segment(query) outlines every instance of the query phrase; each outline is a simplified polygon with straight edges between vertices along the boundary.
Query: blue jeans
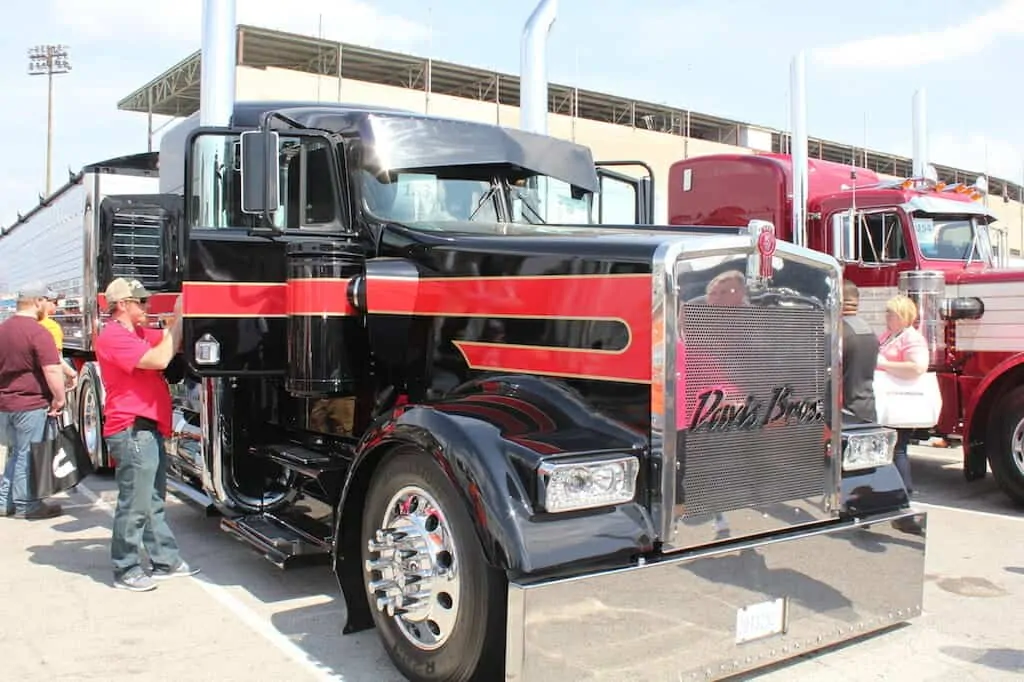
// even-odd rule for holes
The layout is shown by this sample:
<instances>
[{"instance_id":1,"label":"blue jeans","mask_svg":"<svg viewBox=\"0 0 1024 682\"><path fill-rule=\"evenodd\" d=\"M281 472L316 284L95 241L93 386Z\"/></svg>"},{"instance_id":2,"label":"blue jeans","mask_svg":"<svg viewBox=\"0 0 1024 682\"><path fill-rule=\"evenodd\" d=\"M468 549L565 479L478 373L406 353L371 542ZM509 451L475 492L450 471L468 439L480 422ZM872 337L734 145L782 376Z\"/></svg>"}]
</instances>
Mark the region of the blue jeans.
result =
<instances>
[{"instance_id":1,"label":"blue jeans","mask_svg":"<svg viewBox=\"0 0 1024 682\"><path fill-rule=\"evenodd\" d=\"M118 487L118 497L113 523L111 556L115 577L120 577L130 572L142 570L140 550L143 546L154 569L171 569L179 563L180 557L176 540L166 521L165 510L167 457L163 437L157 432L129 428L106 438L107 447L116 464L116 480Z\"/></svg>"},{"instance_id":2,"label":"blue jeans","mask_svg":"<svg viewBox=\"0 0 1024 682\"><path fill-rule=\"evenodd\" d=\"M911 473L911 465L908 453L908 448L913 430L911 429L897 429L897 441L894 450L893 462L903 480L906 489L908 493L913 493L913 487Z\"/></svg>"},{"instance_id":3,"label":"blue jeans","mask_svg":"<svg viewBox=\"0 0 1024 682\"><path fill-rule=\"evenodd\" d=\"M35 499L34 491L30 489L30 470L31 444L44 441L47 416L47 408L40 408L35 410L15 412L0 412L0 441L8 447L7 460L0 483L0 509L9 514L31 512L41 506L41 502Z\"/></svg>"}]
</instances>

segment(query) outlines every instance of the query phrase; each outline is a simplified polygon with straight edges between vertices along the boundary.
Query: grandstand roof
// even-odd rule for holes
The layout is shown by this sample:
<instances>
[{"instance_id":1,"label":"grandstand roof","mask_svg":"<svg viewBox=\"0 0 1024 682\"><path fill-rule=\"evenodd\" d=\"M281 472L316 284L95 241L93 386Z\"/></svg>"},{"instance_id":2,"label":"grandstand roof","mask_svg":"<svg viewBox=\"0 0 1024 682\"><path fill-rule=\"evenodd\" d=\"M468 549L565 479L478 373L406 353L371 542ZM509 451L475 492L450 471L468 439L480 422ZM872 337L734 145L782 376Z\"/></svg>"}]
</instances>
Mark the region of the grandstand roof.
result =
<instances>
[{"instance_id":1,"label":"grandstand roof","mask_svg":"<svg viewBox=\"0 0 1024 682\"><path fill-rule=\"evenodd\" d=\"M239 24L237 44L237 64L258 68L273 67L415 89L429 89L435 93L512 105L519 106L519 76L395 52ZM549 85L549 112L572 116L574 107L577 117L739 146L743 128L752 127L772 133L772 152L786 151L789 143L788 132L682 109L553 83ZM169 116L187 116L198 111L200 99L200 52L197 51L118 102L118 109ZM866 167L877 172L904 177L912 175L912 159L906 157L810 137L808 154L813 158ZM1024 189L1018 184L990 175L989 194L1024 201ZM948 183L973 182L982 172L935 164L939 179Z\"/></svg>"}]
</instances>

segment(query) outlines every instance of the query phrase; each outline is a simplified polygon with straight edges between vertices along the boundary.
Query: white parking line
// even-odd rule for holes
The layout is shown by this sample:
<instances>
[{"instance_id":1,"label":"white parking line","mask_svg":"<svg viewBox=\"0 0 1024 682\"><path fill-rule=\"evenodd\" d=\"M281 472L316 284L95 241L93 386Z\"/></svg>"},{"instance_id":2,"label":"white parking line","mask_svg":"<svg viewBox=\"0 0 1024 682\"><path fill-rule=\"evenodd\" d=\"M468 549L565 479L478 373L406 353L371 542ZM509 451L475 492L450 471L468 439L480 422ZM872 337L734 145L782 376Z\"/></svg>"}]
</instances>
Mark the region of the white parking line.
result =
<instances>
[{"instance_id":1,"label":"white parking line","mask_svg":"<svg viewBox=\"0 0 1024 682\"><path fill-rule=\"evenodd\" d=\"M284 654L312 674L313 678L325 682L345 682L345 678L335 673L313 659L300 647L270 625L261 617L232 595L225 588L207 581L201 573L191 579L198 583L209 595L236 615L241 621L276 647ZM115 509L96 493L83 484L79 484L75 490L92 501L94 507L98 507L112 517Z\"/></svg>"},{"instance_id":2,"label":"white parking line","mask_svg":"<svg viewBox=\"0 0 1024 682\"><path fill-rule=\"evenodd\" d=\"M1024 521L1024 516L1017 516L1000 514L963 508L954 506L912 501L911 506L914 507L962 513L983 517L1018 522Z\"/></svg>"}]
</instances>

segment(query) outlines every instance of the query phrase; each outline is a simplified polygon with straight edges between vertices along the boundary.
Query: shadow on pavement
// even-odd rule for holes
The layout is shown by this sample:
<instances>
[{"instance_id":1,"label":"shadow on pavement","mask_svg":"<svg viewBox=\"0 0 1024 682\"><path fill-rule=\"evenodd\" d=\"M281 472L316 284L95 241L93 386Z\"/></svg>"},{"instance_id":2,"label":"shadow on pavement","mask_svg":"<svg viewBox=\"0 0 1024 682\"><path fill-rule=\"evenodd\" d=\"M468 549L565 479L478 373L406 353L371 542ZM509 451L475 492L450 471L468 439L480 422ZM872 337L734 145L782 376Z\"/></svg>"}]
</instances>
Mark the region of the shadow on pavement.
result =
<instances>
[{"instance_id":1,"label":"shadow on pavement","mask_svg":"<svg viewBox=\"0 0 1024 682\"><path fill-rule=\"evenodd\" d=\"M964 479L960 449L942 449L915 447L910 450L915 491L914 501L970 511L977 511L1024 519L1024 510L1017 506L1001 491L990 473L982 480L969 482Z\"/></svg>"},{"instance_id":2,"label":"shadow on pavement","mask_svg":"<svg viewBox=\"0 0 1024 682\"><path fill-rule=\"evenodd\" d=\"M344 636L341 631L345 616L344 602L339 598L330 602L312 605L275 613L271 619L274 628L299 646L314 659L326 667L336 671L343 671L346 682L399 682L405 679L395 670L382 646L375 629Z\"/></svg>"},{"instance_id":3,"label":"shadow on pavement","mask_svg":"<svg viewBox=\"0 0 1024 682\"><path fill-rule=\"evenodd\" d=\"M956 646L947 646L940 649L943 654L967 662L983 666L990 669L1009 672L1019 672L1024 673L1024 651L1017 649L995 648L976 648Z\"/></svg>"},{"instance_id":4,"label":"shadow on pavement","mask_svg":"<svg viewBox=\"0 0 1024 682\"><path fill-rule=\"evenodd\" d=\"M59 540L49 545L39 545L27 548L32 563L49 566L64 572L79 574L88 577L101 584L112 587L113 577L110 561L109 546L109 538L101 539L77 539Z\"/></svg>"}]
</instances>

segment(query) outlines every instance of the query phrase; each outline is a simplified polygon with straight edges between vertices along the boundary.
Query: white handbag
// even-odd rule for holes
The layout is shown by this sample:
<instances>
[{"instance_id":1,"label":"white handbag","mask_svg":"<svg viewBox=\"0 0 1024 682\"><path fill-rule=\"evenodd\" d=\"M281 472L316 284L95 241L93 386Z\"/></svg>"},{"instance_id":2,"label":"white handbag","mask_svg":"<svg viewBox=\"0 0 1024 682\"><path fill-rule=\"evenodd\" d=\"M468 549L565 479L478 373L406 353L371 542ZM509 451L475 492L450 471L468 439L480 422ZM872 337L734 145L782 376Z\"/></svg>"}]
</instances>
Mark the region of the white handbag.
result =
<instances>
[{"instance_id":1,"label":"white handbag","mask_svg":"<svg viewBox=\"0 0 1024 682\"><path fill-rule=\"evenodd\" d=\"M874 388L877 416L877 422L882 425L897 428L930 428L938 423L942 407L942 399L936 374L932 372L926 372L913 379L902 378L881 370L876 370L874 374Z\"/></svg>"}]
</instances>

